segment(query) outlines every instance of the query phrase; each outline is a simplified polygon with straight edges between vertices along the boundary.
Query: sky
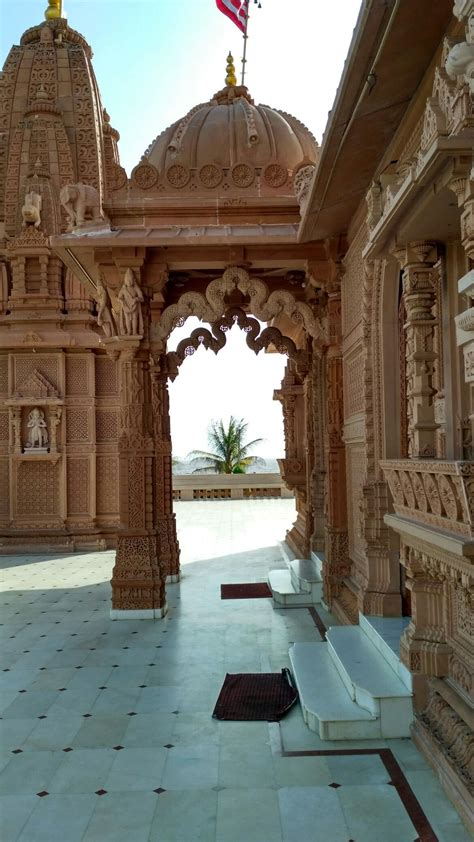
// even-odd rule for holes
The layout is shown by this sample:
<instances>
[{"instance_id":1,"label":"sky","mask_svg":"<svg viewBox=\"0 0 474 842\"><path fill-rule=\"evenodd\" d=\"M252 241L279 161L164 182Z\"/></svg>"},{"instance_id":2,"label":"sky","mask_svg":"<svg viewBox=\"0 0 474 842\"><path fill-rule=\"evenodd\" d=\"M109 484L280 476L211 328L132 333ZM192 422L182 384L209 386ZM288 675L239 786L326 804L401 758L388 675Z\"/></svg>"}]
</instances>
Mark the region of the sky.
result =
<instances>
[{"instance_id":1,"label":"sky","mask_svg":"<svg viewBox=\"0 0 474 842\"><path fill-rule=\"evenodd\" d=\"M94 51L93 63L103 103L121 137L119 145L122 164L129 174L154 138L198 103L208 101L224 84L227 52L232 51L239 76L243 39L237 27L217 9L213 0L64 0L64 11L71 26L85 36ZM361 3L355 0L261 0L261 9L251 1L250 12L246 83L254 100L293 114L311 130L320 144L333 103ZM194 448L206 448L208 421L233 415L249 420L249 438L265 437L268 441L259 448L259 454L270 457L283 456L283 431L280 405L270 398L281 380L286 360L276 354L255 356L245 344L244 336L235 326L226 347L217 356L203 349L184 362L177 380L170 386L173 447L175 454L182 456ZM23 31L41 22L48 0L0 0L0 61L2 65L12 44L18 44ZM188 320L183 335L188 335L192 328Z\"/></svg>"}]
</instances>

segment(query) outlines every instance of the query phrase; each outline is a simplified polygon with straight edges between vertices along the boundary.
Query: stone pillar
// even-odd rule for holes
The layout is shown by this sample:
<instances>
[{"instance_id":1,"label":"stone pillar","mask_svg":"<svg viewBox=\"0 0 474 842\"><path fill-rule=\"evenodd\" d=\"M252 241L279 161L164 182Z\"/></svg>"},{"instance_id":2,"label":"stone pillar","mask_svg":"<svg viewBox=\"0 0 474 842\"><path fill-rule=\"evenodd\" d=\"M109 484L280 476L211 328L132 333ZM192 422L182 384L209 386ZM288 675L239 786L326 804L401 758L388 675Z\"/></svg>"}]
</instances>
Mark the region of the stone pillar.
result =
<instances>
[{"instance_id":1,"label":"stone pillar","mask_svg":"<svg viewBox=\"0 0 474 842\"><path fill-rule=\"evenodd\" d=\"M164 574L158 559L156 534L154 524L154 446L150 426L151 415L148 352L139 336L122 336L103 341L107 345L113 347L119 354L121 400L119 448L120 524L117 541L116 559L112 579L112 619L149 619L162 617L166 612Z\"/></svg>"},{"instance_id":2,"label":"stone pillar","mask_svg":"<svg viewBox=\"0 0 474 842\"><path fill-rule=\"evenodd\" d=\"M437 433L438 425L435 420L435 400L434 371L437 358L436 347L436 321L433 312L436 302L436 271L433 267L437 260L436 243L419 240L397 250L396 255L403 269L403 292L407 318L405 328L407 369L406 373L408 406L408 455L412 458L434 458L437 452Z\"/></svg>"},{"instance_id":3,"label":"stone pillar","mask_svg":"<svg viewBox=\"0 0 474 842\"><path fill-rule=\"evenodd\" d=\"M458 290L465 302L465 310L456 317L456 327L457 345L462 348L464 360L464 379L469 391L468 400L468 417L463 419L463 459L472 459L474 455L474 270L472 267L458 282ZM470 172L466 171L458 173L447 186L456 195L461 214L461 233L462 243L471 266L474 262L474 165Z\"/></svg>"},{"instance_id":4,"label":"stone pillar","mask_svg":"<svg viewBox=\"0 0 474 842\"><path fill-rule=\"evenodd\" d=\"M346 479L345 448L343 438L344 415L343 406L343 370L341 308L341 282L339 274L327 287L328 299L328 347L326 355L326 417L325 442L327 473L326 478L326 499L327 505L325 535L325 562L323 566L323 574L325 599L330 605L339 596L343 579L349 575L351 566L349 557L347 523Z\"/></svg>"},{"instance_id":5,"label":"stone pillar","mask_svg":"<svg viewBox=\"0 0 474 842\"><path fill-rule=\"evenodd\" d=\"M170 428L168 381L163 358L158 357L157 362L151 361L151 376L153 425L156 455L154 475L154 527L156 532L158 544L157 548L164 575L168 582L178 582L180 577L180 553L176 530L176 520L173 511L172 466L172 448Z\"/></svg>"},{"instance_id":6,"label":"stone pillar","mask_svg":"<svg viewBox=\"0 0 474 842\"><path fill-rule=\"evenodd\" d=\"M313 353L311 373L312 387L312 422L313 462L310 486L310 495L312 511L312 522L313 529L311 537L311 548L315 553L324 552L325 544L325 494L326 470L324 440L325 382L325 355L313 346Z\"/></svg>"}]
</instances>

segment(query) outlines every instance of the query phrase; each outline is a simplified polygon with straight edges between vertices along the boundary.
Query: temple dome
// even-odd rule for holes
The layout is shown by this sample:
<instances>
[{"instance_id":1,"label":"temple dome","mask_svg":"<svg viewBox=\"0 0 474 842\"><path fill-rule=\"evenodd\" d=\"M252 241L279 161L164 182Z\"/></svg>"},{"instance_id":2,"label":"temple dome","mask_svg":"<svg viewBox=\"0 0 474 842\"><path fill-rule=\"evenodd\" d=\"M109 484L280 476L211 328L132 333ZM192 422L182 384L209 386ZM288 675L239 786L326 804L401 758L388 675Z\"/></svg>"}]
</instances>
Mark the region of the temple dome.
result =
<instances>
[{"instance_id":1,"label":"temple dome","mask_svg":"<svg viewBox=\"0 0 474 842\"><path fill-rule=\"evenodd\" d=\"M197 106L157 137L146 151L134 174L145 176L146 168L155 169L158 178L169 189L194 185L194 189L225 187L247 188L255 184L259 186L259 194L267 188L286 193L293 174L301 166L317 162L318 144L309 130L294 117L265 105L255 105L245 86L228 85L208 102Z\"/></svg>"}]
</instances>

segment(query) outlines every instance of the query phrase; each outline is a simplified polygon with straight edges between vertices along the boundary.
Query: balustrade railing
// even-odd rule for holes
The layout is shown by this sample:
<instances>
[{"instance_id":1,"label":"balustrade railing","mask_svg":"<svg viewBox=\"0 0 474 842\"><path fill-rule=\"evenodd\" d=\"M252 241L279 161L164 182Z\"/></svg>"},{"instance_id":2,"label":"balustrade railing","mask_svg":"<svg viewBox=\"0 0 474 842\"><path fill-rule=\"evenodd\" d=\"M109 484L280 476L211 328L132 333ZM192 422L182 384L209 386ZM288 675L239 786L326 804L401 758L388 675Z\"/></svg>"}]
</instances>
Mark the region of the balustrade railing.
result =
<instances>
[{"instance_id":1,"label":"balustrade railing","mask_svg":"<svg viewBox=\"0 0 474 842\"><path fill-rule=\"evenodd\" d=\"M393 498L395 513L426 525L430 525L469 538L474 538L474 463L462 461L407 460L385 460L380 463Z\"/></svg>"}]
</instances>

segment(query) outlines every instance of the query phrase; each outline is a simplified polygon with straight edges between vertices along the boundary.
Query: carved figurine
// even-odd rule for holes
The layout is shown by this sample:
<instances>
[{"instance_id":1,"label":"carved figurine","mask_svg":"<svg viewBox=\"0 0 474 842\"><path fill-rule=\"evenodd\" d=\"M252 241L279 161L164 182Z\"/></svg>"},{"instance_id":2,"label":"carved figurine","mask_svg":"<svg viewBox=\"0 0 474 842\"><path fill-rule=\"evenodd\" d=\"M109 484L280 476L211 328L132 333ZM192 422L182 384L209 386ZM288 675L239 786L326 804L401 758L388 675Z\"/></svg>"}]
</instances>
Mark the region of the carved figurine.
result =
<instances>
[{"instance_id":1,"label":"carved figurine","mask_svg":"<svg viewBox=\"0 0 474 842\"><path fill-rule=\"evenodd\" d=\"M25 202L22 208L22 227L25 228L30 225L34 225L35 228L39 228L41 221L41 215L42 199L41 195L33 191L31 191L25 194Z\"/></svg>"},{"instance_id":2,"label":"carved figurine","mask_svg":"<svg viewBox=\"0 0 474 842\"><path fill-rule=\"evenodd\" d=\"M97 302L98 306L97 321L98 325L103 328L104 334L108 337L116 335L116 328L110 305L110 299L109 294L101 279L99 279L97 285Z\"/></svg>"},{"instance_id":3,"label":"carved figurine","mask_svg":"<svg viewBox=\"0 0 474 842\"><path fill-rule=\"evenodd\" d=\"M31 449L36 448L42 449L46 447L48 443L47 425L44 416L44 411L36 407L29 413L27 425L29 432L26 447Z\"/></svg>"},{"instance_id":4,"label":"carved figurine","mask_svg":"<svg viewBox=\"0 0 474 842\"><path fill-rule=\"evenodd\" d=\"M143 335L143 317L141 305L144 300L143 294L136 280L133 270L129 268L125 273L124 283L118 295L118 298L122 304L120 315L120 332L124 335Z\"/></svg>"},{"instance_id":5,"label":"carved figurine","mask_svg":"<svg viewBox=\"0 0 474 842\"><path fill-rule=\"evenodd\" d=\"M294 188L298 203L299 203L301 210L303 210L309 198L309 193L315 170L315 165L309 164L300 168L297 172L294 181Z\"/></svg>"},{"instance_id":6,"label":"carved figurine","mask_svg":"<svg viewBox=\"0 0 474 842\"><path fill-rule=\"evenodd\" d=\"M65 185L60 192L60 200L67 213L69 222L68 231L82 227L87 218L95 222L103 221L104 217L101 209L98 191L94 187L80 183L75 184Z\"/></svg>"}]
</instances>

